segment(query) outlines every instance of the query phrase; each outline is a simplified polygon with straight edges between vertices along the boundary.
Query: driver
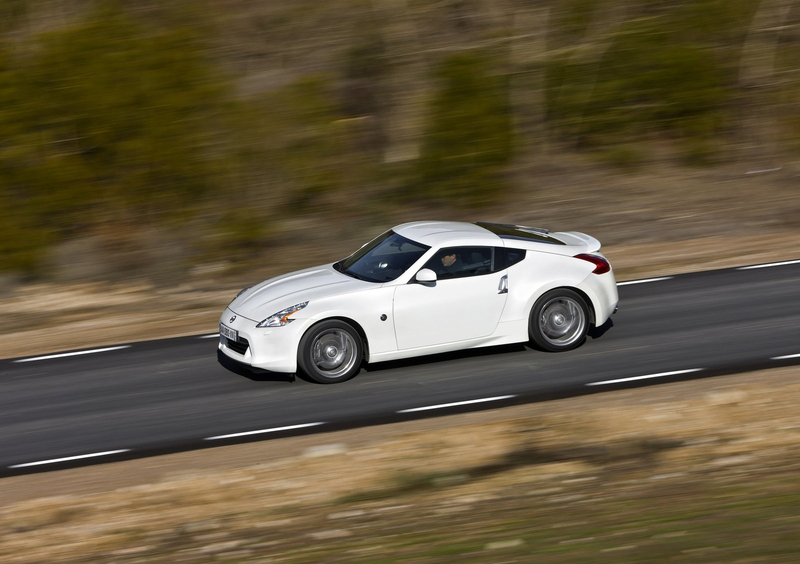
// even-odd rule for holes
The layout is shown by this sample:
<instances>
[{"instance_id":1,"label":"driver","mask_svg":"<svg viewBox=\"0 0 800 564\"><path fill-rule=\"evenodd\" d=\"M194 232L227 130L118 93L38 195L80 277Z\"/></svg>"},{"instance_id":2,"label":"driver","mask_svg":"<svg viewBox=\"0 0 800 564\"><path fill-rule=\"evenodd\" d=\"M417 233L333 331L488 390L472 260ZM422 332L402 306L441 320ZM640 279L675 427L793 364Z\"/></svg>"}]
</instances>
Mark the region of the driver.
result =
<instances>
[{"instance_id":1,"label":"driver","mask_svg":"<svg viewBox=\"0 0 800 564\"><path fill-rule=\"evenodd\" d=\"M441 267L438 274L442 277L450 277L463 269L464 265L459 256L453 251L446 251L441 257Z\"/></svg>"}]
</instances>

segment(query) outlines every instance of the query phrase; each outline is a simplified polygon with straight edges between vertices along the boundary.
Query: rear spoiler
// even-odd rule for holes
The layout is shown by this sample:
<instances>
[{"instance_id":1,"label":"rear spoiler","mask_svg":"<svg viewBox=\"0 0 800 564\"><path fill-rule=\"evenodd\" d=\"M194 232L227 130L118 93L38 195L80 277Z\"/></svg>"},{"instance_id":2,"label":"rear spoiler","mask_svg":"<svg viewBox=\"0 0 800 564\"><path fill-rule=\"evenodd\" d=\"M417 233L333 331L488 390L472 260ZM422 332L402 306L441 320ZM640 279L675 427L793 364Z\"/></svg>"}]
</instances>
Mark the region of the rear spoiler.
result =
<instances>
[{"instance_id":1,"label":"rear spoiler","mask_svg":"<svg viewBox=\"0 0 800 564\"><path fill-rule=\"evenodd\" d=\"M584 233L578 232L557 232L550 235L556 238L568 245L574 247L580 247L576 252L592 253L600 250L601 246L600 241L593 237Z\"/></svg>"}]
</instances>

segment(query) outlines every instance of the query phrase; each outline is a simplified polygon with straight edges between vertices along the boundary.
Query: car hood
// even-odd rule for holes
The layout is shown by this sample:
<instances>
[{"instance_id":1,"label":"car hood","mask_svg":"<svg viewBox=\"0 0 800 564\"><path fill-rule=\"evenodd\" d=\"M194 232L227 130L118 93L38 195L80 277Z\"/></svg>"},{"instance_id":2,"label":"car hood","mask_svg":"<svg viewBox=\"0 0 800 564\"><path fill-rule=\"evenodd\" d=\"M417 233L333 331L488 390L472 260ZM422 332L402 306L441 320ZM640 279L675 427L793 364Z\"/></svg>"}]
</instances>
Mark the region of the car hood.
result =
<instances>
[{"instance_id":1,"label":"car hood","mask_svg":"<svg viewBox=\"0 0 800 564\"><path fill-rule=\"evenodd\" d=\"M330 265L324 265L290 273L264 281L246 290L227 307L236 314L255 321L260 321L287 307L306 301L312 302L319 299L352 292L375 286L374 283L358 280L338 272Z\"/></svg>"}]
</instances>

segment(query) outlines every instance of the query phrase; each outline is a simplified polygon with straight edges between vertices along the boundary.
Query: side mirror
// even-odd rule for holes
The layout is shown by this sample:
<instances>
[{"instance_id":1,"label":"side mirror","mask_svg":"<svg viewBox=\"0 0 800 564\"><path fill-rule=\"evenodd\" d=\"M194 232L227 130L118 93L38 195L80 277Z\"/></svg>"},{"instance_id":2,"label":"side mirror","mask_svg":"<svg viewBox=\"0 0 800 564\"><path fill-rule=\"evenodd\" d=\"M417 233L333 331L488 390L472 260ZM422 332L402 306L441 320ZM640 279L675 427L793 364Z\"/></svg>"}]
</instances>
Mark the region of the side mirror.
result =
<instances>
[{"instance_id":1,"label":"side mirror","mask_svg":"<svg viewBox=\"0 0 800 564\"><path fill-rule=\"evenodd\" d=\"M422 268L415 276L415 280L420 283L425 284L435 283L437 280L437 276L435 272L426 268Z\"/></svg>"}]
</instances>

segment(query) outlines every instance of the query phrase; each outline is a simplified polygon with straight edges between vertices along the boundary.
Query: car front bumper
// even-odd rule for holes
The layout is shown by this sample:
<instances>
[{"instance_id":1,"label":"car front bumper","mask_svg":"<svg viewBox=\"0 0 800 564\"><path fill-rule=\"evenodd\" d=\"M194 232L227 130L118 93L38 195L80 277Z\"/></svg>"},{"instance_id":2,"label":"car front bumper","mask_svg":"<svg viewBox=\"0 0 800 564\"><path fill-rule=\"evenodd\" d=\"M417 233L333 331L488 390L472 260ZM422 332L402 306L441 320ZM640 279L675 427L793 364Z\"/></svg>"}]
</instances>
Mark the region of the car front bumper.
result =
<instances>
[{"instance_id":1,"label":"car front bumper","mask_svg":"<svg viewBox=\"0 0 800 564\"><path fill-rule=\"evenodd\" d=\"M220 335L218 349L229 358L241 363L252 367L279 373L295 373L297 369L297 351L300 339L312 320L308 319L297 319L284 327L256 328L258 321L246 318L227 308L220 317L220 323L237 331L238 335L237 342L231 342L225 337Z\"/></svg>"}]
</instances>

